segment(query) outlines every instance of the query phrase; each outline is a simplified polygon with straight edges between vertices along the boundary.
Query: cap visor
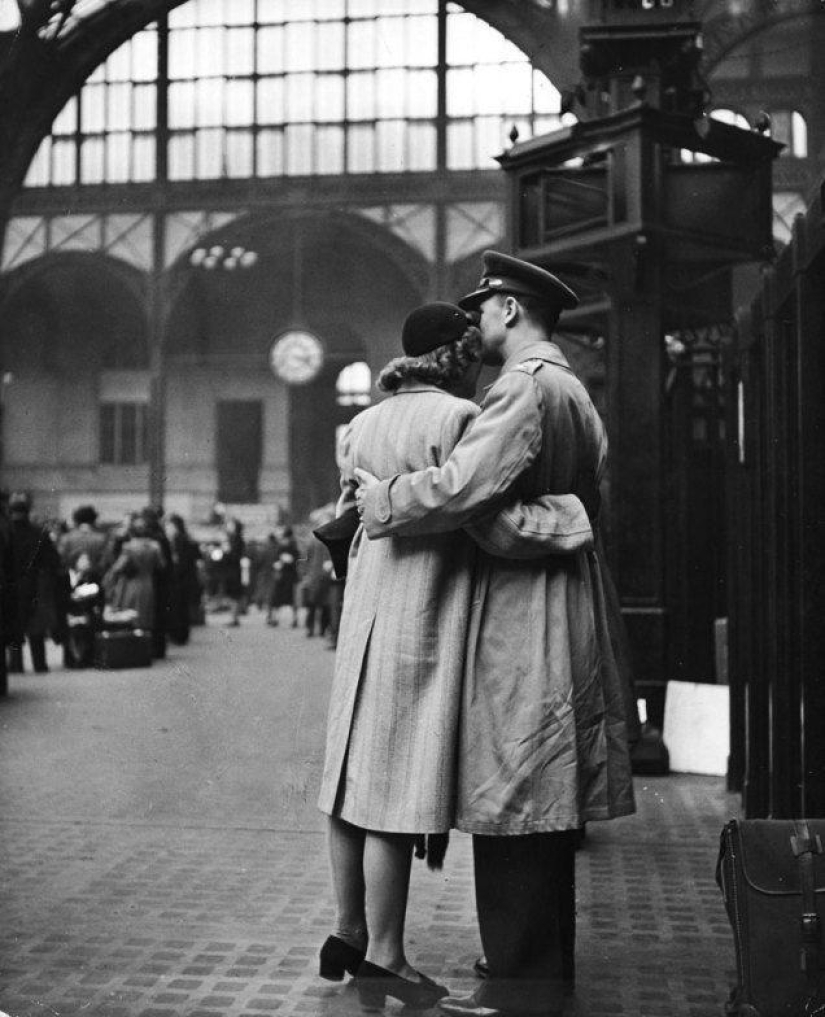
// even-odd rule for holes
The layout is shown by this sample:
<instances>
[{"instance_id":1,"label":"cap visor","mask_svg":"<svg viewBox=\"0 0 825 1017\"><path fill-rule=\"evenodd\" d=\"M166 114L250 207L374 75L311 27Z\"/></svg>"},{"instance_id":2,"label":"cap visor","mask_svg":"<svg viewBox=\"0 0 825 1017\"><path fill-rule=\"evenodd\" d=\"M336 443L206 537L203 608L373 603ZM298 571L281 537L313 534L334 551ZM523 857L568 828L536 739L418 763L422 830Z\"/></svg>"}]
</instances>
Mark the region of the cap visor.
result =
<instances>
[{"instance_id":1,"label":"cap visor","mask_svg":"<svg viewBox=\"0 0 825 1017\"><path fill-rule=\"evenodd\" d=\"M468 294L457 301L457 306L466 311L473 311L478 309L480 304L495 292L487 288L482 288Z\"/></svg>"}]
</instances>

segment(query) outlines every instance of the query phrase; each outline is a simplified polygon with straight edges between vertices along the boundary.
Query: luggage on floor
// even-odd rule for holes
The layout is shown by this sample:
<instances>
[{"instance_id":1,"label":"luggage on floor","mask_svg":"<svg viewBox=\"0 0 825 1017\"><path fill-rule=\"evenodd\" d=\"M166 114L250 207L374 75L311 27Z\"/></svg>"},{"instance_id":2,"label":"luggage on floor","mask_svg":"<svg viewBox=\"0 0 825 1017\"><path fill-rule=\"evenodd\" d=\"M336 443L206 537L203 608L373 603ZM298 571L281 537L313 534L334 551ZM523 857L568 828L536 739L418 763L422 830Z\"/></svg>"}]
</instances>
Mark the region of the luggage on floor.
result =
<instances>
[{"instance_id":1,"label":"luggage on floor","mask_svg":"<svg viewBox=\"0 0 825 1017\"><path fill-rule=\"evenodd\" d=\"M103 669L117 669L146 667L152 664L152 640L150 632L138 629L127 630L101 631L96 634L94 645L94 666Z\"/></svg>"},{"instance_id":2,"label":"luggage on floor","mask_svg":"<svg viewBox=\"0 0 825 1017\"><path fill-rule=\"evenodd\" d=\"M825 1017L825 978L823 974L822 922L825 917L825 819L801 820L732 820L723 828L716 874L734 935L738 980L725 1009L729 1017Z\"/></svg>"}]
</instances>

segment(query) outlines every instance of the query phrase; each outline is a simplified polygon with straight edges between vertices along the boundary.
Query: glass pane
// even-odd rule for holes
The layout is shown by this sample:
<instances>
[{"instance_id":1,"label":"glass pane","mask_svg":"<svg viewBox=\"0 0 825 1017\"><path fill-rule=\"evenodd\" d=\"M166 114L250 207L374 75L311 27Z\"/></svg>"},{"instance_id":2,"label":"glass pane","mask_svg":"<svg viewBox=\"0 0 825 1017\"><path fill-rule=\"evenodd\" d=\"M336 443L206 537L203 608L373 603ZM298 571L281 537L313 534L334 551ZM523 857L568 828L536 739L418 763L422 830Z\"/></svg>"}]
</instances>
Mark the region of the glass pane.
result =
<instances>
[{"instance_id":1,"label":"glass pane","mask_svg":"<svg viewBox=\"0 0 825 1017\"><path fill-rule=\"evenodd\" d=\"M529 116L532 111L532 69L529 63L524 62L509 64L499 68L497 72L492 70L491 75L496 83L500 97L497 112L507 112L513 114Z\"/></svg>"},{"instance_id":2,"label":"glass pane","mask_svg":"<svg viewBox=\"0 0 825 1017\"><path fill-rule=\"evenodd\" d=\"M344 119L344 75L332 74L320 75L316 80L315 118L320 121L340 121Z\"/></svg>"},{"instance_id":3,"label":"glass pane","mask_svg":"<svg viewBox=\"0 0 825 1017\"><path fill-rule=\"evenodd\" d=\"M125 83L123 84L113 84L108 86L107 103L107 113L106 122L108 130L113 131L131 128L131 84Z\"/></svg>"},{"instance_id":4,"label":"glass pane","mask_svg":"<svg viewBox=\"0 0 825 1017\"><path fill-rule=\"evenodd\" d=\"M198 126L220 126L223 120L223 109L224 87L225 82L221 79L213 79L205 78L196 83L196 110Z\"/></svg>"},{"instance_id":5,"label":"glass pane","mask_svg":"<svg viewBox=\"0 0 825 1017\"><path fill-rule=\"evenodd\" d=\"M434 124L420 123L413 122L408 125L408 164L406 168L411 171L426 171L435 170L437 157L436 150L436 129Z\"/></svg>"},{"instance_id":6,"label":"glass pane","mask_svg":"<svg viewBox=\"0 0 825 1017\"><path fill-rule=\"evenodd\" d=\"M254 0L231 0L231 3L226 3L224 14L226 24L243 25L253 25L255 18L255 5Z\"/></svg>"},{"instance_id":7,"label":"glass pane","mask_svg":"<svg viewBox=\"0 0 825 1017\"><path fill-rule=\"evenodd\" d=\"M197 32L190 29L170 32L169 39L169 76L171 80L180 79L190 79L196 76L196 63L195 59Z\"/></svg>"},{"instance_id":8,"label":"glass pane","mask_svg":"<svg viewBox=\"0 0 825 1017\"><path fill-rule=\"evenodd\" d=\"M99 425L99 458L101 463L112 464L115 460L115 407L110 404L104 404L100 406Z\"/></svg>"},{"instance_id":9,"label":"glass pane","mask_svg":"<svg viewBox=\"0 0 825 1017\"><path fill-rule=\"evenodd\" d=\"M506 69L482 64L474 69L473 86L476 113L482 115L502 112L507 97L500 84L499 73Z\"/></svg>"},{"instance_id":10,"label":"glass pane","mask_svg":"<svg viewBox=\"0 0 825 1017\"><path fill-rule=\"evenodd\" d=\"M192 26L196 24L198 12L197 3L191 2L170 10L168 16L170 29L178 29Z\"/></svg>"},{"instance_id":11,"label":"glass pane","mask_svg":"<svg viewBox=\"0 0 825 1017\"><path fill-rule=\"evenodd\" d=\"M257 87L257 119L259 124L281 124L284 120L284 78L264 78L259 81Z\"/></svg>"},{"instance_id":12,"label":"glass pane","mask_svg":"<svg viewBox=\"0 0 825 1017\"><path fill-rule=\"evenodd\" d=\"M328 19L343 19L346 14L346 0L316 0L315 7L315 18L319 20Z\"/></svg>"},{"instance_id":13,"label":"glass pane","mask_svg":"<svg viewBox=\"0 0 825 1017\"><path fill-rule=\"evenodd\" d=\"M226 74L232 76L241 76L254 74L255 52L255 36L253 28L234 28L227 31L226 40Z\"/></svg>"},{"instance_id":14,"label":"glass pane","mask_svg":"<svg viewBox=\"0 0 825 1017\"><path fill-rule=\"evenodd\" d=\"M377 98L377 117L385 119L403 117L405 113L406 72L400 69L378 71L375 76L375 87Z\"/></svg>"},{"instance_id":15,"label":"glass pane","mask_svg":"<svg viewBox=\"0 0 825 1017\"><path fill-rule=\"evenodd\" d=\"M105 127L105 85L91 85L87 84L82 91L80 99L81 119L80 129L84 133L102 132Z\"/></svg>"},{"instance_id":16,"label":"glass pane","mask_svg":"<svg viewBox=\"0 0 825 1017\"><path fill-rule=\"evenodd\" d=\"M81 182L87 184L97 184L105 182L105 146L102 138L89 138L82 141L80 159L81 164L80 175Z\"/></svg>"},{"instance_id":17,"label":"glass pane","mask_svg":"<svg viewBox=\"0 0 825 1017\"><path fill-rule=\"evenodd\" d=\"M281 26L275 27L262 27L257 34L257 55L258 73L262 74L283 72L284 68L283 47L284 31Z\"/></svg>"},{"instance_id":18,"label":"glass pane","mask_svg":"<svg viewBox=\"0 0 825 1017\"><path fill-rule=\"evenodd\" d=\"M376 115L375 100L374 74L370 72L350 74L347 79L347 117L351 120L373 119Z\"/></svg>"},{"instance_id":19,"label":"glass pane","mask_svg":"<svg viewBox=\"0 0 825 1017\"><path fill-rule=\"evenodd\" d=\"M225 24L225 7L224 0L197 0L198 12L198 23L202 25L214 25L216 26Z\"/></svg>"},{"instance_id":20,"label":"glass pane","mask_svg":"<svg viewBox=\"0 0 825 1017\"><path fill-rule=\"evenodd\" d=\"M197 35L196 76L203 78L207 76L222 76L225 72L224 30L220 28L200 29Z\"/></svg>"},{"instance_id":21,"label":"glass pane","mask_svg":"<svg viewBox=\"0 0 825 1017\"><path fill-rule=\"evenodd\" d=\"M196 154L197 176L200 180L221 177L223 167L223 130L198 130L196 137Z\"/></svg>"},{"instance_id":22,"label":"glass pane","mask_svg":"<svg viewBox=\"0 0 825 1017\"><path fill-rule=\"evenodd\" d=\"M436 17L411 17L405 20L406 54L406 64L411 67L433 67L437 65L438 47L438 22Z\"/></svg>"},{"instance_id":23,"label":"glass pane","mask_svg":"<svg viewBox=\"0 0 825 1017\"><path fill-rule=\"evenodd\" d=\"M449 169L468 169L474 167L473 148L473 127L470 121L458 121L447 124L447 165Z\"/></svg>"},{"instance_id":24,"label":"glass pane","mask_svg":"<svg viewBox=\"0 0 825 1017\"><path fill-rule=\"evenodd\" d=\"M533 71L534 108L535 112L540 114L544 113L548 114L559 113L560 109L560 93L542 72Z\"/></svg>"},{"instance_id":25,"label":"glass pane","mask_svg":"<svg viewBox=\"0 0 825 1017\"><path fill-rule=\"evenodd\" d=\"M311 70L314 65L314 35L315 27L313 23L295 22L286 25L286 42L285 63L287 70L298 71L304 71Z\"/></svg>"},{"instance_id":26,"label":"glass pane","mask_svg":"<svg viewBox=\"0 0 825 1017\"><path fill-rule=\"evenodd\" d=\"M127 42L121 46L110 55L106 62L106 79L111 82L131 80L131 43Z\"/></svg>"},{"instance_id":27,"label":"glass pane","mask_svg":"<svg viewBox=\"0 0 825 1017\"><path fill-rule=\"evenodd\" d=\"M119 461L124 464L132 464L136 463L137 439L136 405L132 404L119 404L118 408L120 419L120 450Z\"/></svg>"},{"instance_id":28,"label":"glass pane","mask_svg":"<svg viewBox=\"0 0 825 1017\"><path fill-rule=\"evenodd\" d=\"M49 182L49 174L52 142L50 137L46 137L41 143L29 167L25 180L25 186L30 187L46 186Z\"/></svg>"},{"instance_id":29,"label":"glass pane","mask_svg":"<svg viewBox=\"0 0 825 1017\"><path fill-rule=\"evenodd\" d=\"M315 134L315 146L316 152L315 171L322 174L342 174L344 170L344 132L342 127L336 126L317 127Z\"/></svg>"},{"instance_id":30,"label":"glass pane","mask_svg":"<svg viewBox=\"0 0 825 1017\"><path fill-rule=\"evenodd\" d=\"M253 140L251 131L231 131L226 133L226 172L229 177L244 178L253 176Z\"/></svg>"},{"instance_id":31,"label":"glass pane","mask_svg":"<svg viewBox=\"0 0 825 1017\"><path fill-rule=\"evenodd\" d=\"M314 129L312 125L296 125L287 127L285 132L286 144L286 172L290 175L304 175L312 173L312 153Z\"/></svg>"},{"instance_id":32,"label":"glass pane","mask_svg":"<svg viewBox=\"0 0 825 1017\"><path fill-rule=\"evenodd\" d=\"M472 116L475 110L474 77L472 69L468 68L447 70L447 113L449 117Z\"/></svg>"},{"instance_id":33,"label":"glass pane","mask_svg":"<svg viewBox=\"0 0 825 1017\"><path fill-rule=\"evenodd\" d=\"M405 151L406 131L406 125L404 121L381 121L376 125L377 148L377 169L382 172L400 172L406 169Z\"/></svg>"},{"instance_id":34,"label":"glass pane","mask_svg":"<svg viewBox=\"0 0 825 1017\"><path fill-rule=\"evenodd\" d=\"M257 138L256 158L257 162L257 175L261 177L278 176L282 174L284 169L283 160L283 134L281 130L264 129L259 132Z\"/></svg>"},{"instance_id":35,"label":"glass pane","mask_svg":"<svg viewBox=\"0 0 825 1017\"><path fill-rule=\"evenodd\" d=\"M154 180L155 176L156 146L156 140L154 135L137 135L133 137L132 150L133 165L132 172L132 180L137 182Z\"/></svg>"},{"instance_id":36,"label":"glass pane","mask_svg":"<svg viewBox=\"0 0 825 1017\"><path fill-rule=\"evenodd\" d=\"M134 129L153 130L156 126L156 85L135 85L133 89L132 103L133 103L132 122Z\"/></svg>"},{"instance_id":37,"label":"glass pane","mask_svg":"<svg viewBox=\"0 0 825 1017\"><path fill-rule=\"evenodd\" d=\"M267 24L283 22L286 16L284 6L284 0L258 0L257 9L257 16L259 24Z\"/></svg>"},{"instance_id":38,"label":"glass pane","mask_svg":"<svg viewBox=\"0 0 825 1017\"><path fill-rule=\"evenodd\" d=\"M475 165L480 168L490 168L496 165L493 158L501 153L505 146L505 136L511 125L510 120L505 127L503 119L496 117L480 118L476 121L476 131L475 144L476 148ZM524 138L529 137L529 130L526 131L520 128L520 136Z\"/></svg>"},{"instance_id":39,"label":"glass pane","mask_svg":"<svg viewBox=\"0 0 825 1017\"><path fill-rule=\"evenodd\" d=\"M157 79L158 70L157 65L157 33L153 31L142 31L135 36L132 41L132 76L134 81L153 81Z\"/></svg>"},{"instance_id":40,"label":"glass pane","mask_svg":"<svg viewBox=\"0 0 825 1017\"><path fill-rule=\"evenodd\" d=\"M354 21L349 24L348 43L348 51L349 67L354 68L367 68L375 66L375 23L371 21Z\"/></svg>"},{"instance_id":41,"label":"glass pane","mask_svg":"<svg viewBox=\"0 0 825 1017\"><path fill-rule=\"evenodd\" d=\"M170 129L194 127L195 123L195 82L186 82L169 84L168 116Z\"/></svg>"},{"instance_id":42,"label":"glass pane","mask_svg":"<svg viewBox=\"0 0 825 1017\"><path fill-rule=\"evenodd\" d=\"M474 16L463 12L448 14L446 35L447 47L447 63L449 67L473 64L478 57L474 46L477 22Z\"/></svg>"},{"instance_id":43,"label":"glass pane","mask_svg":"<svg viewBox=\"0 0 825 1017\"><path fill-rule=\"evenodd\" d=\"M109 134L106 139L106 182L127 182L130 177L130 162L131 138L128 133Z\"/></svg>"},{"instance_id":44,"label":"glass pane","mask_svg":"<svg viewBox=\"0 0 825 1017\"><path fill-rule=\"evenodd\" d=\"M72 97L65 105L58 114L53 123L52 128L53 135L68 134L73 134L77 131L78 115L78 102L76 97Z\"/></svg>"},{"instance_id":45,"label":"glass pane","mask_svg":"<svg viewBox=\"0 0 825 1017\"><path fill-rule=\"evenodd\" d=\"M252 80L231 80L226 83L226 116L225 121L227 125L240 126L251 126L254 122L254 88Z\"/></svg>"},{"instance_id":46,"label":"glass pane","mask_svg":"<svg viewBox=\"0 0 825 1017\"><path fill-rule=\"evenodd\" d=\"M376 67L402 67L405 62L405 19L396 17L384 17L377 22L376 43Z\"/></svg>"},{"instance_id":47,"label":"glass pane","mask_svg":"<svg viewBox=\"0 0 825 1017\"><path fill-rule=\"evenodd\" d=\"M372 172L375 167L375 145L374 128L370 125L357 125L348 129L348 172Z\"/></svg>"},{"instance_id":48,"label":"glass pane","mask_svg":"<svg viewBox=\"0 0 825 1017\"><path fill-rule=\"evenodd\" d=\"M433 118L437 116L437 76L435 71L408 71L407 76L407 112L410 117Z\"/></svg>"},{"instance_id":49,"label":"glass pane","mask_svg":"<svg viewBox=\"0 0 825 1017\"><path fill-rule=\"evenodd\" d=\"M344 68L344 24L340 23L319 24L316 29L317 35L317 68L323 70L338 70Z\"/></svg>"},{"instance_id":50,"label":"glass pane","mask_svg":"<svg viewBox=\"0 0 825 1017\"><path fill-rule=\"evenodd\" d=\"M73 140L69 141L55 140L52 149L52 167L51 182L56 185L67 185L76 183L76 148Z\"/></svg>"},{"instance_id":51,"label":"glass pane","mask_svg":"<svg viewBox=\"0 0 825 1017\"><path fill-rule=\"evenodd\" d=\"M289 122L302 122L311 121L313 117L313 94L314 76L310 74L292 74L287 77L287 103L285 119Z\"/></svg>"},{"instance_id":52,"label":"glass pane","mask_svg":"<svg viewBox=\"0 0 825 1017\"><path fill-rule=\"evenodd\" d=\"M195 175L194 160L194 136L190 133L172 135L169 140L168 151L168 168L169 178L173 180L186 180L193 179Z\"/></svg>"}]
</instances>

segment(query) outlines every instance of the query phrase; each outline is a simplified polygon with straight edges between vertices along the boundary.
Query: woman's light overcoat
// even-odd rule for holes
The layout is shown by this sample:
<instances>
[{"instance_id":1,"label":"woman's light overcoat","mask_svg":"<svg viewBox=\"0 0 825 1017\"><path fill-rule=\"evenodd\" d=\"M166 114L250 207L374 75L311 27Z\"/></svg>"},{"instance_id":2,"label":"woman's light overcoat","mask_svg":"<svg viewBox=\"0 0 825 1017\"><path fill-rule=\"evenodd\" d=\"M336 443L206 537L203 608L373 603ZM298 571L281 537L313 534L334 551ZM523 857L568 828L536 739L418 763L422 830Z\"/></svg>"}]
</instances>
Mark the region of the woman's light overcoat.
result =
<instances>
[{"instance_id":1,"label":"woman's light overcoat","mask_svg":"<svg viewBox=\"0 0 825 1017\"><path fill-rule=\"evenodd\" d=\"M350 554L329 715L325 765L319 802L320 808L366 829L402 832L435 832L450 829L454 810L456 736L474 551L471 539L462 532L369 542L358 529ZM442 463L477 412L477 406L428 385L409 385L352 420L342 451L342 502L355 487L353 470L357 465L382 477Z\"/></svg>"}]
</instances>

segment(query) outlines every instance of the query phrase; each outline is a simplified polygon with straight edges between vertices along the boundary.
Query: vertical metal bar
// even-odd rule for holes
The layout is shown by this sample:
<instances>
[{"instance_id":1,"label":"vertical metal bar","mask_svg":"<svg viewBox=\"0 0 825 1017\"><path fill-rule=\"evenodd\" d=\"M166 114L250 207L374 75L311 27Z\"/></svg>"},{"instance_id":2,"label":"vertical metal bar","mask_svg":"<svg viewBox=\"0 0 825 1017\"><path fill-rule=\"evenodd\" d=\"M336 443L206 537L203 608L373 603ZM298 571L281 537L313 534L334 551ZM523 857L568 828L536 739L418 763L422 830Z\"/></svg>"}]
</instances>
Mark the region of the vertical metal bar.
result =
<instances>
[{"instance_id":1,"label":"vertical metal bar","mask_svg":"<svg viewBox=\"0 0 825 1017\"><path fill-rule=\"evenodd\" d=\"M165 280L166 234L166 190L168 175L168 123L167 110L168 80L168 18L164 15L158 19L158 71L156 101L157 131L156 176L152 222L152 239L151 264L148 293L149 363L150 384L149 471L149 501L154 506L163 506L166 483L166 379L164 347L168 297Z\"/></svg>"},{"instance_id":2,"label":"vertical metal bar","mask_svg":"<svg viewBox=\"0 0 825 1017\"><path fill-rule=\"evenodd\" d=\"M448 22L446 0L439 0L437 18L437 69L436 152L436 172L439 179L446 179L447 163L447 90L446 86L447 64L447 26ZM447 274L447 227L448 205L444 187L438 187L434 208L435 216L434 259L431 281L431 297L435 299L444 297L448 285Z\"/></svg>"}]
</instances>

